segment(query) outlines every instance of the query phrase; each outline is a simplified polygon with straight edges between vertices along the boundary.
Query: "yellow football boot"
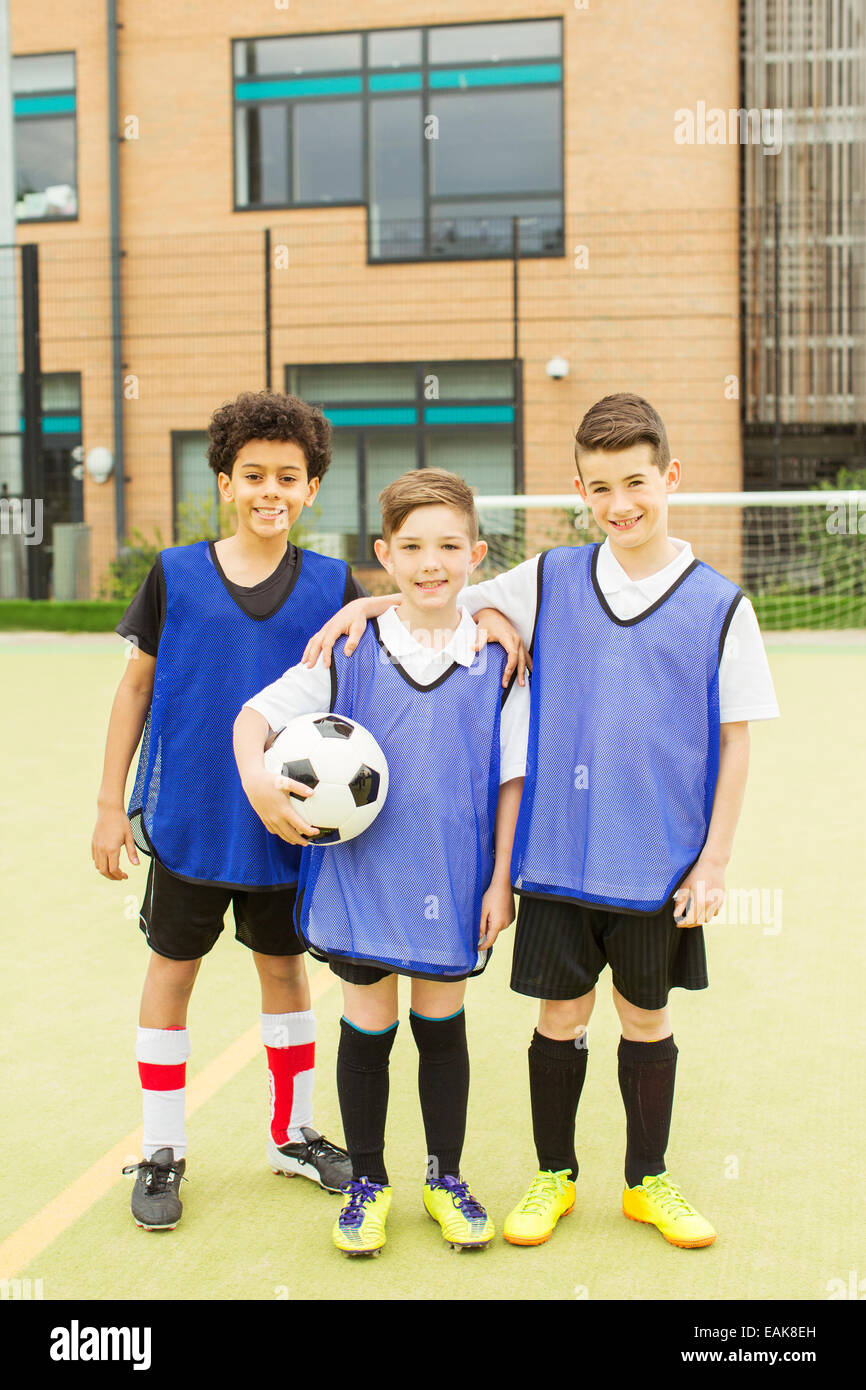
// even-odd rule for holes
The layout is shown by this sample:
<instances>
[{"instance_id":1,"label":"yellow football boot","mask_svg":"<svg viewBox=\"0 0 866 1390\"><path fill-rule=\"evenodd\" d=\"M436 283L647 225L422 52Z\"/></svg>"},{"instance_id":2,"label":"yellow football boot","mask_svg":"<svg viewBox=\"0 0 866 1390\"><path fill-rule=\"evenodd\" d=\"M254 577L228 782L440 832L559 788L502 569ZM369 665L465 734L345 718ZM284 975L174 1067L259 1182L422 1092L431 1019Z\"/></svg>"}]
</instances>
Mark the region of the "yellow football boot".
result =
<instances>
[{"instance_id":1,"label":"yellow football boot","mask_svg":"<svg viewBox=\"0 0 866 1390\"><path fill-rule=\"evenodd\" d=\"M385 1224L392 1198L392 1187L362 1179L348 1182L344 1189L347 1199L333 1228L333 1238L335 1246L348 1256L357 1255L378 1256L386 1241Z\"/></svg>"},{"instance_id":2,"label":"yellow football boot","mask_svg":"<svg viewBox=\"0 0 866 1390\"><path fill-rule=\"evenodd\" d=\"M543 1244L550 1238L560 1217L569 1214L573 1208L575 1200L575 1183L570 1177L569 1170L554 1171L538 1171L525 1196L506 1218L504 1233L505 1240L513 1244L526 1246Z\"/></svg>"},{"instance_id":3,"label":"yellow football boot","mask_svg":"<svg viewBox=\"0 0 866 1390\"><path fill-rule=\"evenodd\" d=\"M462 1179L449 1174L425 1184L423 1191L423 1202L428 1214L439 1223L444 1239L450 1243L452 1249L486 1248L495 1236L495 1228L482 1205L475 1199Z\"/></svg>"},{"instance_id":4,"label":"yellow football boot","mask_svg":"<svg viewBox=\"0 0 866 1390\"><path fill-rule=\"evenodd\" d=\"M642 1184L623 1190L623 1212L629 1219L655 1225L669 1243L684 1248L696 1248L711 1245L716 1238L716 1230L684 1198L668 1173L644 1177Z\"/></svg>"}]
</instances>

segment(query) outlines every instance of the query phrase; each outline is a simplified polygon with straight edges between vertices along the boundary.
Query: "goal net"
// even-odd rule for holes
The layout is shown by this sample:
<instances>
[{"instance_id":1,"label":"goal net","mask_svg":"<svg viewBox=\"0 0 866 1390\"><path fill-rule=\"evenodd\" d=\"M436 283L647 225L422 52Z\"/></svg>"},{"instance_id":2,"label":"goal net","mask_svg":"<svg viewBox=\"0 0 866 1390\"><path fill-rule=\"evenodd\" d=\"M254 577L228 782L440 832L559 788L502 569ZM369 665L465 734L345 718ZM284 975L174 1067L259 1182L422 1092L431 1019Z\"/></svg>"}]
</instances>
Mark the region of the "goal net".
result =
<instances>
[{"instance_id":1,"label":"goal net","mask_svg":"<svg viewBox=\"0 0 866 1390\"><path fill-rule=\"evenodd\" d=\"M764 630L866 628L866 492L815 490L802 492L673 493L670 498L669 534L690 542L696 556L738 583L753 603ZM488 556L475 574L477 580L488 578L552 546L587 544L604 538L577 495L476 497L482 536L488 543Z\"/></svg>"}]
</instances>

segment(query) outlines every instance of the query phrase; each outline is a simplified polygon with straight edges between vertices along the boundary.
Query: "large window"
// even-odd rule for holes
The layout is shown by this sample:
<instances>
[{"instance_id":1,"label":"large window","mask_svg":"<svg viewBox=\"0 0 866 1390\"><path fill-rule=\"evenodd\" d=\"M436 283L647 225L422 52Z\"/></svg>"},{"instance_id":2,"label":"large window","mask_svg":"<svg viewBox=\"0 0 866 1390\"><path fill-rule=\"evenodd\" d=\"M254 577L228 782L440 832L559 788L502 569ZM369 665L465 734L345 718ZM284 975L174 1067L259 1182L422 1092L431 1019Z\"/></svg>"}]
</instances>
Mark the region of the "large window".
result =
<instances>
[{"instance_id":1,"label":"large window","mask_svg":"<svg viewBox=\"0 0 866 1390\"><path fill-rule=\"evenodd\" d=\"M71 52L13 57L12 64L16 189L16 217L21 221L76 218L78 213L76 162L75 89L75 57Z\"/></svg>"},{"instance_id":2,"label":"large window","mask_svg":"<svg viewBox=\"0 0 866 1390\"><path fill-rule=\"evenodd\" d=\"M321 407L335 428L332 464L324 479L311 518L301 518L307 531L302 543L354 563L375 562L371 544L380 533L379 491L404 472L420 467L440 467L459 474L480 494L511 494L520 487L518 423L519 384L512 361L300 366L287 369L285 390Z\"/></svg>"},{"instance_id":3,"label":"large window","mask_svg":"<svg viewBox=\"0 0 866 1390\"><path fill-rule=\"evenodd\" d=\"M561 20L539 20L235 41L233 49L235 114L235 189L237 209L360 204L368 207L368 252L371 260L503 257L513 253L513 218L519 217L519 250L522 255L563 255L563 185Z\"/></svg>"},{"instance_id":4,"label":"large window","mask_svg":"<svg viewBox=\"0 0 866 1390\"><path fill-rule=\"evenodd\" d=\"M0 494L13 497L33 497L34 490L38 489L43 541L35 549L35 573L30 576L29 597L47 598L54 590L53 583L57 576L54 526L82 522L84 518L83 491L84 470L80 453L82 430L81 379L79 372L42 373L40 383L41 405L41 441L35 475L23 470L26 462L22 454L10 460L12 469L0 480ZM19 426L22 434L26 427L24 385L23 377L18 377ZM74 593L67 593L63 597L75 597ZM13 587L9 597L18 591Z\"/></svg>"},{"instance_id":5,"label":"large window","mask_svg":"<svg viewBox=\"0 0 866 1390\"><path fill-rule=\"evenodd\" d=\"M173 507L174 544L186 544L205 537L216 539L219 535L219 494L216 475L210 467L207 456L208 436L204 431L173 431L172 436Z\"/></svg>"},{"instance_id":6,"label":"large window","mask_svg":"<svg viewBox=\"0 0 866 1390\"><path fill-rule=\"evenodd\" d=\"M42 437L61 438L64 444L74 448L80 442L81 428L81 378L79 373L42 373L40 379L40 391L42 411ZM24 429L24 387L23 378L19 377L19 404L21 429Z\"/></svg>"}]
</instances>

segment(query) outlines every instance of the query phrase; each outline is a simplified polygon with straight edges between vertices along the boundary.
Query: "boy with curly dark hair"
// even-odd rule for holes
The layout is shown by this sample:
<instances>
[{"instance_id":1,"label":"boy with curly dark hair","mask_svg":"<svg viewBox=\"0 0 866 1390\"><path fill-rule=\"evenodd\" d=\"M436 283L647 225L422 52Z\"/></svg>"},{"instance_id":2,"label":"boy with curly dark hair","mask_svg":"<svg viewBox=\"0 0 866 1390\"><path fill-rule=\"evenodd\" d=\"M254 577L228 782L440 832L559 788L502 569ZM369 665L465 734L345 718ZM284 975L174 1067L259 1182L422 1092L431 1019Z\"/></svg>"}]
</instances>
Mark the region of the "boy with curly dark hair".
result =
<instances>
[{"instance_id":1,"label":"boy with curly dark hair","mask_svg":"<svg viewBox=\"0 0 866 1390\"><path fill-rule=\"evenodd\" d=\"M209 426L208 461L216 474L220 498L235 509L237 525L233 536L163 550L115 630L135 643L111 712L91 857L103 877L121 881L120 849L137 865L137 848L152 857L139 922L152 953L143 990L136 1048L144 1110L143 1158L130 1204L136 1224L147 1229L174 1229L182 1212L179 1191L185 1168L185 1066L189 1053L187 1006L202 958L214 945L231 902L237 939L252 951L261 982L263 1042L267 1051L271 1098L268 1158L274 1171L307 1176L333 1192L352 1176L348 1156L311 1127L315 1028L301 942L292 923L301 849L268 832L244 796L232 754L232 723L245 701L299 659L308 637L347 600L364 593L345 562L296 548L288 534L305 507L311 507L330 461L331 425L318 408L281 393L244 393L215 412ZM127 773L141 738L139 766L128 810L123 807ZM277 822L287 800L275 788L273 814Z\"/></svg>"}]
</instances>

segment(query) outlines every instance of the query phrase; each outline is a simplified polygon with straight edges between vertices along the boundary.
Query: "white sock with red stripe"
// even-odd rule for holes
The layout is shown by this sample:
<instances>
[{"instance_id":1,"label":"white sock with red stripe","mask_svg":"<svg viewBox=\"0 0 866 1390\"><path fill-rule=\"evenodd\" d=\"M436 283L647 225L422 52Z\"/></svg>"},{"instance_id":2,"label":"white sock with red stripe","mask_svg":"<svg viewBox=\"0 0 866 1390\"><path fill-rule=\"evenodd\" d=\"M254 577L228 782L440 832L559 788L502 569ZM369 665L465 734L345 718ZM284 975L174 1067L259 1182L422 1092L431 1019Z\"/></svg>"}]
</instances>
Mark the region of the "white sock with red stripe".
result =
<instances>
[{"instance_id":1,"label":"white sock with red stripe","mask_svg":"<svg viewBox=\"0 0 866 1390\"><path fill-rule=\"evenodd\" d=\"M189 1032L186 1028L155 1029L139 1027L137 1032L136 1055L143 1094L144 1135L142 1149L144 1159L150 1159L159 1148L172 1148L177 1159L186 1155L185 1110L185 1076L186 1062L190 1054Z\"/></svg>"},{"instance_id":2,"label":"white sock with red stripe","mask_svg":"<svg viewBox=\"0 0 866 1390\"><path fill-rule=\"evenodd\" d=\"M266 1048L270 1091L270 1126L272 1139L279 1146L289 1142L303 1142L301 1126L312 1127L312 1105L314 1074L316 1023L313 1011L261 1015L262 1040Z\"/></svg>"}]
</instances>

